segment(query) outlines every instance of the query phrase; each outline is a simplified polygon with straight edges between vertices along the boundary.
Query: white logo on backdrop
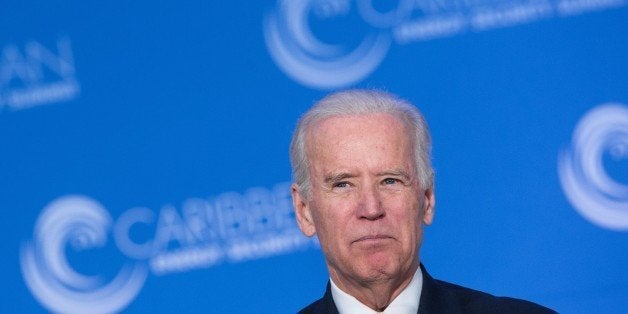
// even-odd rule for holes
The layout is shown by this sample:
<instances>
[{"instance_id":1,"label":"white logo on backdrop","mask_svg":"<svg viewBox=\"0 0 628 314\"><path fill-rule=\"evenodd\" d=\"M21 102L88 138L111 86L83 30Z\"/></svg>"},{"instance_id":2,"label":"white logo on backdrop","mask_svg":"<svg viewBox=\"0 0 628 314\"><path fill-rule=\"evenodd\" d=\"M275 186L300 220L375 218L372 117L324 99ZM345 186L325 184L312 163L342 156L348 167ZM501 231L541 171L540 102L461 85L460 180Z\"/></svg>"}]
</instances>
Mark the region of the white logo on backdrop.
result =
<instances>
[{"instance_id":1,"label":"white logo on backdrop","mask_svg":"<svg viewBox=\"0 0 628 314\"><path fill-rule=\"evenodd\" d=\"M279 68L292 79L308 87L323 89L339 88L357 83L372 73L384 59L393 41L398 44L426 41L458 35L468 31L477 32L529 23L546 18L578 15L588 12L626 6L626 0L473 0L399 0L393 2L393 7L386 10L379 10L374 0L278 0L276 8L265 17L263 25L264 35L268 51ZM350 45L332 44L324 41L317 30L318 26L330 19L350 19L356 16L371 30L365 35L351 27L336 30L344 34L356 34L359 44L352 49Z\"/></svg>"},{"instance_id":2,"label":"white logo on backdrop","mask_svg":"<svg viewBox=\"0 0 628 314\"><path fill-rule=\"evenodd\" d=\"M345 86L355 83L372 72L379 64L386 54L391 42L390 35L378 30L366 36L356 48L349 49L340 45L333 45L322 42L312 33L308 21L309 14L317 14L325 17L347 14L349 10L349 1L284 0L279 2L277 12L271 14L266 18L264 27L266 43L276 64L290 77L304 85L316 88L331 88Z\"/></svg>"},{"instance_id":3,"label":"white logo on backdrop","mask_svg":"<svg viewBox=\"0 0 628 314\"><path fill-rule=\"evenodd\" d=\"M585 218L596 225L613 230L622 231L628 230L628 184L619 182L609 174L604 164L605 155L611 161L617 162L628 159L628 107L620 104L609 103L601 105L589 111L579 122L574 131L571 147L561 152L558 162L559 177L563 189L572 206Z\"/></svg>"},{"instance_id":4,"label":"white logo on backdrop","mask_svg":"<svg viewBox=\"0 0 628 314\"><path fill-rule=\"evenodd\" d=\"M114 221L107 210L95 200L85 196L65 196L55 200L45 207L35 225L33 240L23 243L20 256L23 277L31 292L42 305L54 312L107 313L120 311L134 299L142 288L149 272L157 276L215 266L223 262L235 263L283 254L318 246L317 240L303 236L296 226L289 191L290 183L279 183L271 190L259 187L249 189L243 194L232 192L223 193L212 199L192 198L185 200L179 210L172 205L165 205L158 212L145 207L137 207L126 210ZM102 283L107 280L101 276L87 276L76 271L71 260L66 252L68 247L76 251L86 251L90 249L104 249L109 237L113 237L115 255L121 252L127 263L107 285Z\"/></svg>"},{"instance_id":5,"label":"white logo on backdrop","mask_svg":"<svg viewBox=\"0 0 628 314\"><path fill-rule=\"evenodd\" d=\"M55 49L50 49L39 42L33 40L26 43L22 51L15 43L4 46L0 52L0 110L7 108L13 110L25 109L35 106L56 102L72 100L78 96L80 88L76 80L74 63L69 38L62 38L57 40Z\"/></svg>"},{"instance_id":6,"label":"white logo on backdrop","mask_svg":"<svg viewBox=\"0 0 628 314\"><path fill-rule=\"evenodd\" d=\"M103 279L97 276L87 276L75 271L67 260L65 250L68 243L76 250L85 250L104 246L113 221L106 210L97 202L84 196L66 196L52 202L44 209L35 226L33 241L23 244L20 255L23 275L28 287L36 298L51 311L58 312L97 313L109 313L119 311L131 302L143 286L147 273L146 267L136 263L126 265L111 282L102 285Z\"/></svg>"}]
</instances>

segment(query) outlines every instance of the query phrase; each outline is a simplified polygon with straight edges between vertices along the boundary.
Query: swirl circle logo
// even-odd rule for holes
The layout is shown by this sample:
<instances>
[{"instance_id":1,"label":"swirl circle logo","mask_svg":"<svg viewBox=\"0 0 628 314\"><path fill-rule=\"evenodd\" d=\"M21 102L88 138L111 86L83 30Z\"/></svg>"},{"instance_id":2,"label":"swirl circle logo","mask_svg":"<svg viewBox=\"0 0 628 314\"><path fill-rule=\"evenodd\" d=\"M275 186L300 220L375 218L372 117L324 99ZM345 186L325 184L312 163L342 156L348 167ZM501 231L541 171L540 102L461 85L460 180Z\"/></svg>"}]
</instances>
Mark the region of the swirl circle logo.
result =
<instances>
[{"instance_id":1,"label":"swirl circle logo","mask_svg":"<svg viewBox=\"0 0 628 314\"><path fill-rule=\"evenodd\" d=\"M391 35L384 30L374 30L365 36L357 46L351 49L339 44L329 44L316 37L308 22L310 16L316 14L327 17L344 15L348 13L350 5L350 0L279 0L276 11L267 15L264 21L264 35L266 44L271 56L280 69L291 78L308 87L320 89L330 89L344 87L354 84L370 74L381 62L385 56L392 42ZM375 15L368 6L361 5L359 9L362 13L367 12L382 26L389 26L391 17Z\"/></svg>"},{"instance_id":2,"label":"swirl circle logo","mask_svg":"<svg viewBox=\"0 0 628 314\"><path fill-rule=\"evenodd\" d=\"M26 283L31 292L42 305L54 312L101 313L118 312L129 304L137 295L145 282L148 272L147 267L137 262L124 265L110 282L103 284L102 276L88 276L80 273L71 267L65 252L68 244L80 249L87 249L105 246L112 224L112 219L103 206L94 200L84 196L70 195L56 199L44 208L36 223L33 240L22 243L20 254L21 270Z\"/></svg>"},{"instance_id":3,"label":"swirl circle logo","mask_svg":"<svg viewBox=\"0 0 628 314\"><path fill-rule=\"evenodd\" d=\"M574 132L571 147L562 151L559 157L558 164L559 179L566 196L574 208L585 218L598 226L612 230L621 231L628 231L628 185L617 180L608 173L604 163L605 156L610 156L611 160L618 161L628 159L628 109L625 105L614 103L607 103L590 110L579 122Z\"/></svg>"}]
</instances>

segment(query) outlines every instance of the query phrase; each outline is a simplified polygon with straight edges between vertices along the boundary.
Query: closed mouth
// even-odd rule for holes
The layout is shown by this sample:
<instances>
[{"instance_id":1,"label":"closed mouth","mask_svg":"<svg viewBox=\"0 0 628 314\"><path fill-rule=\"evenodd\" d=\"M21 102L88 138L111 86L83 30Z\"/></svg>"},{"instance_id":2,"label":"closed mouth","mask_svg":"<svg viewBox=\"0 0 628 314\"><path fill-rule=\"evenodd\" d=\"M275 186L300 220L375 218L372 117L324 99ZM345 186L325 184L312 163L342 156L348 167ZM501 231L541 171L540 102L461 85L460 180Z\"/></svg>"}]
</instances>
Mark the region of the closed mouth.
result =
<instances>
[{"instance_id":1,"label":"closed mouth","mask_svg":"<svg viewBox=\"0 0 628 314\"><path fill-rule=\"evenodd\" d=\"M364 242L377 241L381 240L394 239L390 236L386 235L367 235L369 236L364 236L357 239L353 241L355 243L360 242Z\"/></svg>"}]
</instances>

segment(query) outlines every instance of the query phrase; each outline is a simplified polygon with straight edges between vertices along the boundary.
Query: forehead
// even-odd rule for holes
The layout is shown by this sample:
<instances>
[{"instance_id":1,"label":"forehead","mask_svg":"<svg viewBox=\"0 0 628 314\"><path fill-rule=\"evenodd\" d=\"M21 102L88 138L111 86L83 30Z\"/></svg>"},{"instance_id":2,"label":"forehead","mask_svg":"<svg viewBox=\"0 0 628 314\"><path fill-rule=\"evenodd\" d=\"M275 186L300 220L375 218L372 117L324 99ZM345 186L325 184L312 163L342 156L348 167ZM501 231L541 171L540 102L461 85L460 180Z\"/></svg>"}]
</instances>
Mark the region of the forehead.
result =
<instances>
[{"instance_id":1,"label":"forehead","mask_svg":"<svg viewBox=\"0 0 628 314\"><path fill-rule=\"evenodd\" d=\"M369 129L375 131L384 131L391 132L400 131L405 134L405 129L403 123L396 117L390 114L384 113L370 113L368 114L342 115L328 117L316 122L309 128L307 136L311 138L312 134L315 140L316 139L328 132L335 132L343 130L345 133L350 132L356 129Z\"/></svg>"},{"instance_id":2,"label":"forehead","mask_svg":"<svg viewBox=\"0 0 628 314\"><path fill-rule=\"evenodd\" d=\"M366 150L372 153L383 152L387 155L408 157L412 147L411 134L398 118L389 114L379 113L377 114L366 114L335 116L324 119L311 126L306 134L306 152L309 159L318 159L323 156L330 157L356 155Z\"/></svg>"}]
</instances>

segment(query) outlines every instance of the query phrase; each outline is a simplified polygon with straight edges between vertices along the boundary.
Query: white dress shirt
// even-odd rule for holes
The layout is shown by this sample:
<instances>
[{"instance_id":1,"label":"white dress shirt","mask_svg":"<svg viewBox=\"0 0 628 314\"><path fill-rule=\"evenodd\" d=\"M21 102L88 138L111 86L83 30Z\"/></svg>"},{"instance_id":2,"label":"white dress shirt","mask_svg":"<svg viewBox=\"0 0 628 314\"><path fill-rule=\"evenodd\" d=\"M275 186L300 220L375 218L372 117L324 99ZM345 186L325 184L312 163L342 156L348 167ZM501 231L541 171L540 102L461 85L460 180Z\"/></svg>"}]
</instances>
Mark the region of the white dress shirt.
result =
<instances>
[{"instance_id":1,"label":"white dress shirt","mask_svg":"<svg viewBox=\"0 0 628 314\"><path fill-rule=\"evenodd\" d=\"M418 311L423 280L422 279L422 274L420 266L415 273L411 281L408 285L390 304L383 312L376 311L363 304L354 297L343 291L330 279L331 285L331 291L334 302L340 314L374 314L378 313L393 314L416 314Z\"/></svg>"}]
</instances>

